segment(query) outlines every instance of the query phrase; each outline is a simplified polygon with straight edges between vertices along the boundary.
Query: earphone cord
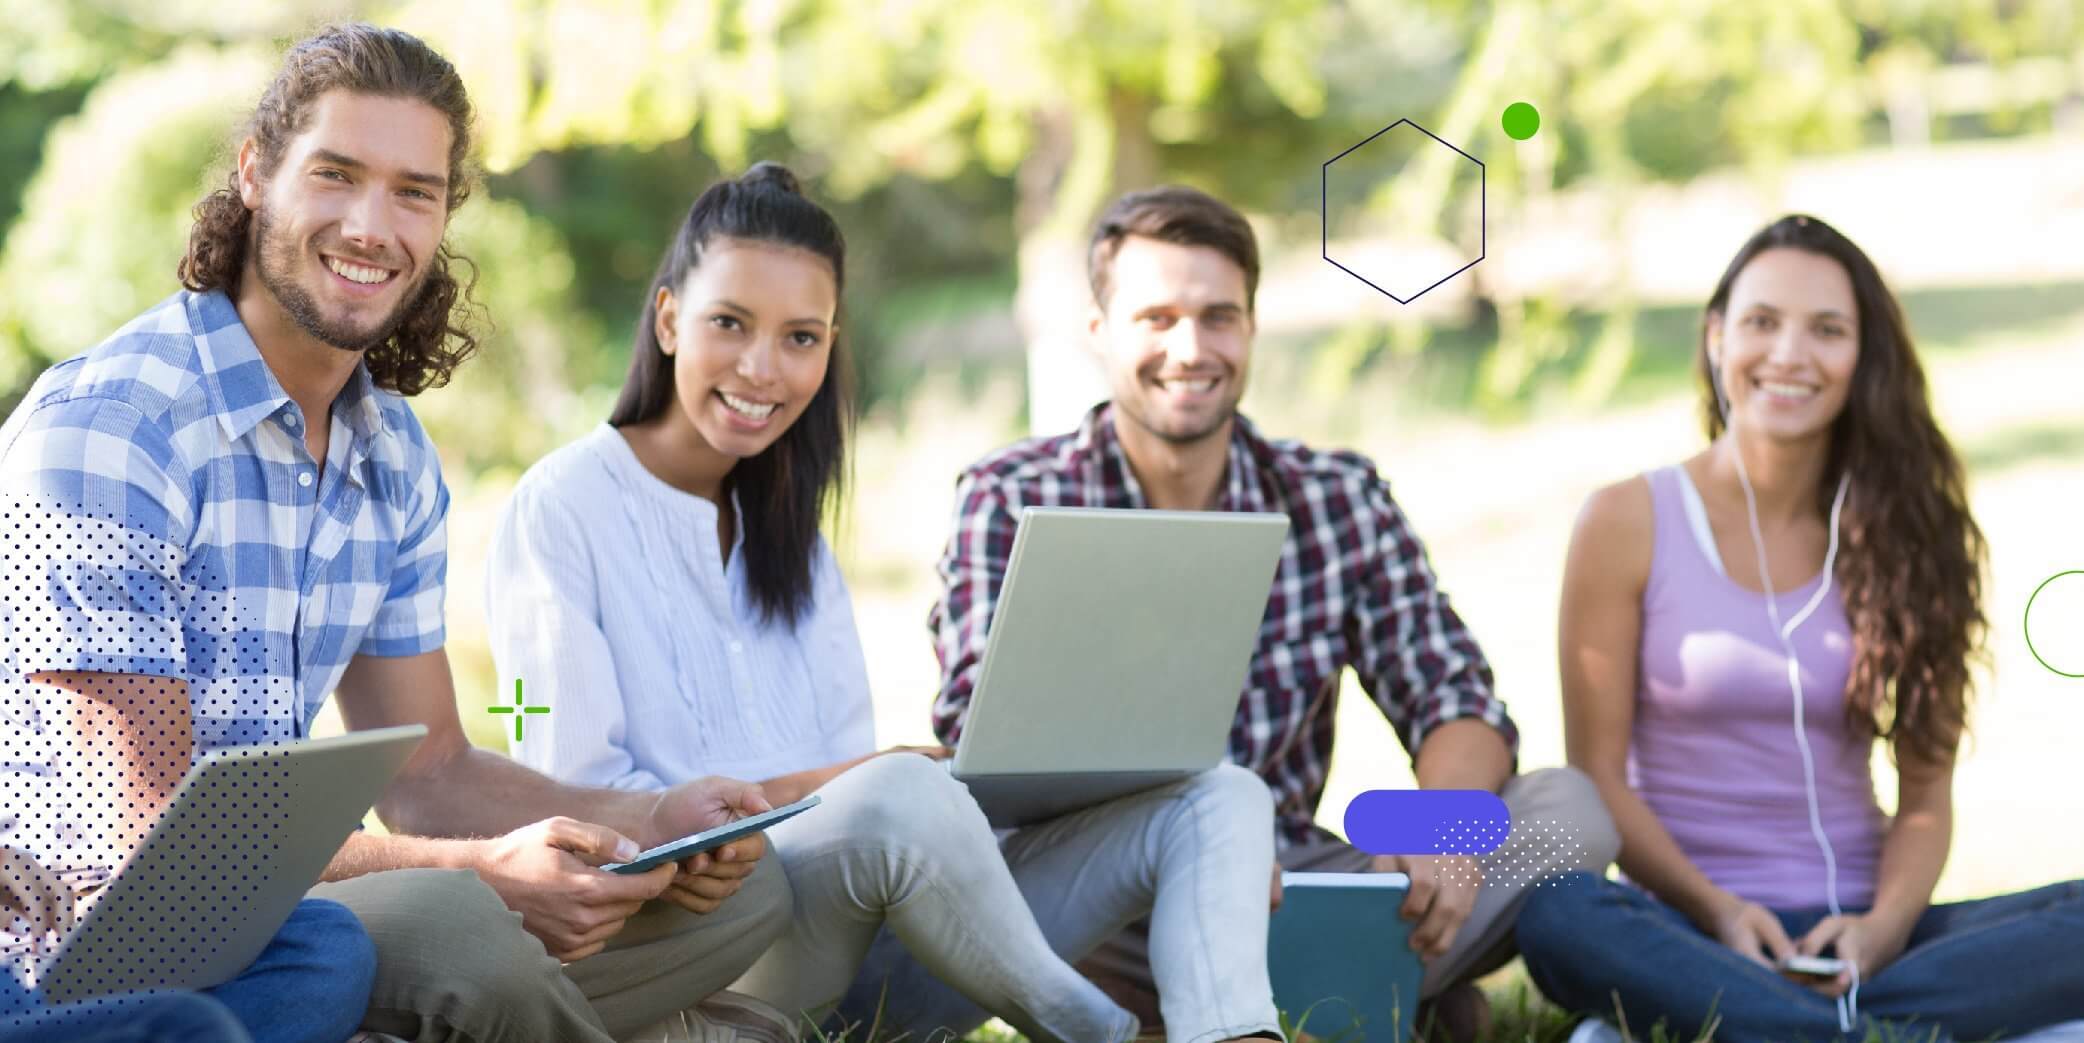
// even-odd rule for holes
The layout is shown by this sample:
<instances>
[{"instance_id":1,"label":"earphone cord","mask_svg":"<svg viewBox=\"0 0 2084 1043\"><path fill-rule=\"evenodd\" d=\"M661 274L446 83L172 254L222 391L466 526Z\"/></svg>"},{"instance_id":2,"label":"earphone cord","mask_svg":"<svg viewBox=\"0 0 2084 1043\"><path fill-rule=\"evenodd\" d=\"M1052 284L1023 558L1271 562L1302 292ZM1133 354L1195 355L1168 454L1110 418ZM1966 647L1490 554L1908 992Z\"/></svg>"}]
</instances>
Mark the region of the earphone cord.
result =
<instances>
[{"instance_id":1,"label":"earphone cord","mask_svg":"<svg viewBox=\"0 0 2084 1043\"><path fill-rule=\"evenodd\" d=\"M1830 589L1839 539L1839 522L1849 485L1849 475L1841 475L1830 511L1828 547L1819 588L1797 615L1783 626L1771 580L1755 499L1740 447L1733 447L1739 479L1745 496L1749 524L1769 620L1787 659L1787 674L1793 697L1794 731L1803 764L1810 828L1825 861L1827 902L1833 918L1844 916L1838 897L1836 856L1822 825L1812 752L1806 733L1803 689L1792 634L1818 607ZM1851 1032L1858 1015L1859 969L1856 962L1848 964L1853 978L1849 992L1839 997L1836 1004L1840 1031Z\"/></svg>"}]
</instances>

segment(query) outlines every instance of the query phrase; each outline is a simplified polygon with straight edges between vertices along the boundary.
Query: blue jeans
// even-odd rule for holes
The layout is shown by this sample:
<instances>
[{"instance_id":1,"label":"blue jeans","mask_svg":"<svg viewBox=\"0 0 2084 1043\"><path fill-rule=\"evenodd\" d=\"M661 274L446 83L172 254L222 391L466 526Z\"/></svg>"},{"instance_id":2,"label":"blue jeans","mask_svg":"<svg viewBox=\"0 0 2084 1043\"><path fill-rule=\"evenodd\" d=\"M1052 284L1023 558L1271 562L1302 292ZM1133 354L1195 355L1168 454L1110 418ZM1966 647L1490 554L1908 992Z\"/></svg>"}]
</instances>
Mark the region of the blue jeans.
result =
<instances>
[{"instance_id":1,"label":"blue jeans","mask_svg":"<svg viewBox=\"0 0 2084 1043\"><path fill-rule=\"evenodd\" d=\"M299 903L266 949L239 977L198 994L152 993L122 995L45 1008L9 975L0 973L0 1043L51 1039L88 1040L104 1043L213 1041L271 1043L341 1043L363 1020L375 972L375 948L361 924L343 904L310 898Z\"/></svg>"},{"instance_id":2,"label":"blue jeans","mask_svg":"<svg viewBox=\"0 0 2084 1043\"><path fill-rule=\"evenodd\" d=\"M38 1043L60 1039L73 1043L250 1043L250 1038L235 1015L220 1002L196 993L164 992L130 993L48 1008L31 1008L29 997L10 974L0 973L0 1043Z\"/></svg>"},{"instance_id":3,"label":"blue jeans","mask_svg":"<svg viewBox=\"0 0 2084 1043\"><path fill-rule=\"evenodd\" d=\"M1531 977L1546 997L1574 1012L1613 1018L1617 996L1631 1029L1639 1034L1661 1019L1674 1034L1692 1039L1711 1018L1719 1020L1715 1038L1725 1041L1841 1040L1834 1001L1749 960L1696 928L1683 914L1634 887L1580 872L1552 878L1532 890L1516 924L1517 938ZM2084 960L2077 955L2084 935L2084 880L1994 898L1933 906L1920 917L1900 957L1860 985L1855 1041L1885 1022L1890 1039L1983 1040L2084 1017ZM1829 914L1826 909L1774 910L1791 938L1799 938Z\"/></svg>"}]
</instances>

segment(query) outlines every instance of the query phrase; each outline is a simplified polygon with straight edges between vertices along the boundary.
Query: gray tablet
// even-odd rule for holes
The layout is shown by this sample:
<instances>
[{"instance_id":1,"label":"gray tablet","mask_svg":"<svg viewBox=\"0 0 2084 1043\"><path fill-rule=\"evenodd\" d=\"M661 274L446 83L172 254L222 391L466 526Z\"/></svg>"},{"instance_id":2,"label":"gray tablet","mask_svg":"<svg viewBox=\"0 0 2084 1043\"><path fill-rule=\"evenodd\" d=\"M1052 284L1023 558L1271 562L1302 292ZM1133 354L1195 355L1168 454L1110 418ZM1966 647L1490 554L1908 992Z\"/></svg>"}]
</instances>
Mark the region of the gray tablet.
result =
<instances>
[{"instance_id":1,"label":"gray tablet","mask_svg":"<svg viewBox=\"0 0 2084 1043\"><path fill-rule=\"evenodd\" d=\"M951 768L996 827L1026 824L1185 777L1221 764L1287 537L1285 514L1027 507L1022 513L975 689Z\"/></svg>"},{"instance_id":2,"label":"gray tablet","mask_svg":"<svg viewBox=\"0 0 2084 1043\"><path fill-rule=\"evenodd\" d=\"M150 989L203 989L229 981L247 968L264 949L427 732L422 724L357 732L327 739L212 750L198 759L147 837L112 878L84 917L48 959L39 977L46 1003L57 1004L110 993Z\"/></svg>"},{"instance_id":3,"label":"gray tablet","mask_svg":"<svg viewBox=\"0 0 2084 1043\"><path fill-rule=\"evenodd\" d=\"M739 819L644 851L628 863L608 863L600 866L601 870L624 875L641 874L669 861L678 861L725 845L734 840L766 829L820 804L823 800L819 795L812 794L796 802Z\"/></svg>"}]
</instances>

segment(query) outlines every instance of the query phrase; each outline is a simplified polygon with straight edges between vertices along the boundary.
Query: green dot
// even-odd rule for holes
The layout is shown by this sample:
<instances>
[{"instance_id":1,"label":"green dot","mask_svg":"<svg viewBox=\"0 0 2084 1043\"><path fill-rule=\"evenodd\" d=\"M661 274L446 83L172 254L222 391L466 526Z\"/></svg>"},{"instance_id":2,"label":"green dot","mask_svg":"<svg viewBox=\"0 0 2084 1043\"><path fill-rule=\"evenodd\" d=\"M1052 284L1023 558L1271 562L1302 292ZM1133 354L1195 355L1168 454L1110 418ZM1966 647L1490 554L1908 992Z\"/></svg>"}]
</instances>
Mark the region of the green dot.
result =
<instances>
[{"instance_id":1,"label":"green dot","mask_svg":"<svg viewBox=\"0 0 2084 1043\"><path fill-rule=\"evenodd\" d=\"M1506 134L1516 140L1526 141L1535 134L1540 124L1539 112L1531 104L1524 102L1515 102L1507 107L1502 114L1501 123Z\"/></svg>"}]
</instances>

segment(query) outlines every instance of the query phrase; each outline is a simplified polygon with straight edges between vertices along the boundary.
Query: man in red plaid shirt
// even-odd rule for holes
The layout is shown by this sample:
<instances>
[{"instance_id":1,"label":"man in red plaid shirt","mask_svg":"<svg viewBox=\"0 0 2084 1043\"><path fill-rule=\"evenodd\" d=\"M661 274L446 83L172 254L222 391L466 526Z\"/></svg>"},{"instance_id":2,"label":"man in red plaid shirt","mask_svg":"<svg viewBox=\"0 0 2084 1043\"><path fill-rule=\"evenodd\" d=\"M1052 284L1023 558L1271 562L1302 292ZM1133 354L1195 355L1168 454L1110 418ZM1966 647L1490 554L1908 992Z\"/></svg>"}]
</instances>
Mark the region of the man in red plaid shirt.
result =
<instances>
[{"instance_id":1,"label":"man in red plaid shirt","mask_svg":"<svg viewBox=\"0 0 2084 1043\"><path fill-rule=\"evenodd\" d=\"M1489 1011L1471 980L1510 959L1513 918L1525 889L1548 872L1579 868L1602 871L1618 851L1618 837L1589 779L1566 767L1515 775L1517 735L1483 654L1442 593L1420 543L1371 462L1358 454L1265 438L1236 410L1248 373L1259 265L1255 235L1236 210L1196 190L1173 187L1135 193L1116 201L1098 223L1090 246L1091 340L1108 371L1112 400L1093 409L1074 433L1018 443L974 463L959 478L954 532L938 567L944 591L930 618L943 673L932 717L939 738L953 745L965 719L1022 507L1049 506L1286 512L1292 522L1229 743L1230 758L1263 777L1275 798L1278 869L1405 872L1414 881L1402 914L1414 924L1410 942L1427 964L1423 992L1441 1029L1454 1036L1482 1030ZM1502 794L1517 828L1502 848L1484 857L1367 856L1314 824L1331 755L1338 677L1349 666L1410 751L1421 788L1486 790ZM1133 928L1089 957L1086 968L1153 1023L1144 938Z\"/></svg>"}]
</instances>

